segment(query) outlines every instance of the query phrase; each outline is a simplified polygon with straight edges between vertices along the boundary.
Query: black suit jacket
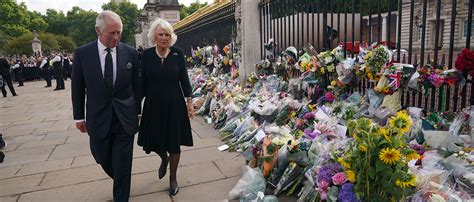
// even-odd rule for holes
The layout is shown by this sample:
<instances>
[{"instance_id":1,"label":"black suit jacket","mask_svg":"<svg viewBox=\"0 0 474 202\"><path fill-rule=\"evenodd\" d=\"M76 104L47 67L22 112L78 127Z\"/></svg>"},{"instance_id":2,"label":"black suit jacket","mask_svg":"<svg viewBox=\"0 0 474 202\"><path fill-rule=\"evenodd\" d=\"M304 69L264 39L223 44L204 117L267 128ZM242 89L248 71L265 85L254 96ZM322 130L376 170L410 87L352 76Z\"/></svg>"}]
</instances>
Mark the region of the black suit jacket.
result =
<instances>
[{"instance_id":1,"label":"black suit jacket","mask_svg":"<svg viewBox=\"0 0 474 202\"><path fill-rule=\"evenodd\" d=\"M114 110L125 132L130 135L134 135L138 130L138 116L141 112L140 86L139 75L139 64L137 51L133 48L122 43L117 46L117 69L116 78L113 90L108 90L104 80L100 63L97 40L76 49L74 55L72 84L71 88L72 92L73 116L75 120L86 119L86 125L88 132L91 137L105 138L108 133L110 128L113 110ZM86 111L83 109L86 104Z\"/></svg>"},{"instance_id":2,"label":"black suit jacket","mask_svg":"<svg viewBox=\"0 0 474 202\"><path fill-rule=\"evenodd\" d=\"M0 58L0 74L4 77L10 77L10 65L6 59L4 58Z\"/></svg>"}]
</instances>

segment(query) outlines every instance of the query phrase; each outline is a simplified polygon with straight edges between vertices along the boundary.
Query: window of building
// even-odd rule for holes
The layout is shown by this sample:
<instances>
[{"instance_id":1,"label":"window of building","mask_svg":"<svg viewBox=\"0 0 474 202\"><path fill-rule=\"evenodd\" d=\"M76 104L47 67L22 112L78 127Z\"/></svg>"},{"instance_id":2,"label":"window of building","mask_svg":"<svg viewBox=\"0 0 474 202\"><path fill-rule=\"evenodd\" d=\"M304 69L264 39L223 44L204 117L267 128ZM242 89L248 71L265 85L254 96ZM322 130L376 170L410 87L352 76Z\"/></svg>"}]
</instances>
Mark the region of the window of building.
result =
<instances>
[{"instance_id":1,"label":"window of building","mask_svg":"<svg viewBox=\"0 0 474 202\"><path fill-rule=\"evenodd\" d=\"M463 24L463 38L466 38L467 36L468 21L466 19ZM474 33L474 19L471 23L471 38L473 37Z\"/></svg>"},{"instance_id":2,"label":"window of building","mask_svg":"<svg viewBox=\"0 0 474 202\"><path fill-rule=\"evenodd\" d=\"M419 27L415 26L416 41L421 41L422 39L423 34L422 30L423 32L423 27Z\"/></svg>"}]
</instances>

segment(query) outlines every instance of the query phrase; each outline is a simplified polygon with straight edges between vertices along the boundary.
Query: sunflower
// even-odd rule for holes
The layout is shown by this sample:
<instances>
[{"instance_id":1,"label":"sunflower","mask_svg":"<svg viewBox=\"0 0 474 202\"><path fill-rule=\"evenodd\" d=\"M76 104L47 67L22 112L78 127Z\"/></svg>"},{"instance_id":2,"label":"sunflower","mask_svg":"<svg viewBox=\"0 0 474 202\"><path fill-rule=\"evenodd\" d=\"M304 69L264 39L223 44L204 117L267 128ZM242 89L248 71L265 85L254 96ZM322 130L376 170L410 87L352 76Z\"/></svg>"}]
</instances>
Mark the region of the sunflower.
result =
<instances>
[{"instance_id":1,"label":"sunflower","mask_svg":"<svg viewBox=\"0 0 474 202\"><path fill-rule=\"evenodd\" d=\"M356 177L355 173L351 170L347 170L346 172L347 178L350 182L354 183L356 181Z\"/></svg>"},{"instance_id":2,"label":"sunflower","mask_svg":"<svg viewBox=\"0 0 474 202\"><path fill-rule=\"evenodd\" d=\"M367 147L366 146L361 144L360 146L359 144L359 150L363 152L367 152Z\"/></svg>"},{"instance_id":3,"label":"sunflower","mask_svg":"<svg viewBox=\"0 0 474 202\"><path fill-rule=\"evenodd\" d=\"M411 127L412 123L412 122L409 115L408 115L406 111L399 111L398 113L397 111L397 116L392 118L389 123L391 127L395 128L400 130L401 133L405 133L409 131Z\"/></svg>"},{"instance_id":4,"label":"sunflower","mask_svg":"<svg viewBox=\"0 0 474 202\"><path fill-rule=\"evenodd\" d=\"M400 160L401 156L400 152L397 150L390 148L384 148L379 154L379 158L386 164L393 164Z\"/></svg>"},{"instance_id":5,"label":"sunflower","mask_svg":"<svg viewBox=\"0 0 474 202\"><path fill-rule=\"evenodd\" d=\"M412 152L408 154L407 153L406 158L408 161L413 160L419 159L420 156L416 152Z\"/></svg>"},{"instance_id":6,"label":"sunflower","mask_svg":"<svg viewBox=\"0 0 474 202\"><path fill-rule=\"evenodd\" d=\"M387 142L392 143L392 142L389 130L388 130L385 128L380 128L380 134L382 134L387 141Z\"/></svg>"},{"instance_id":7,"label":"sunflower","mask_svg":"<svg viewBox=\"0 0 474 202\"><path fill-rule=\"evenodd\" d=\"M360 138L358 134L357 133L353 133L352 136L357 142Z\"/></svg>"},{"instance_id":8,"label":"sunflower","mask_svg":"<svg viewBox=\"0 0 474 202\"><path fill-rule=\"evenodd\" d=\"M411 175L409 179L405 180L401 179L403 180L397 179L395 183L398 187L405 188L412 186L416 186L416 176L412 175Z\"/></svg>"},{"instance_id":9,"label":"sunflower","mask_svg":"<svg viewBox=\"0 0 474 202\"><path fill-rule=\"evenodd\" d=\"M337 161L345 168L350 168L351 164L351 163L348 162L343 159L345 158L339 157Z\"/></svg>"}]
</instances>

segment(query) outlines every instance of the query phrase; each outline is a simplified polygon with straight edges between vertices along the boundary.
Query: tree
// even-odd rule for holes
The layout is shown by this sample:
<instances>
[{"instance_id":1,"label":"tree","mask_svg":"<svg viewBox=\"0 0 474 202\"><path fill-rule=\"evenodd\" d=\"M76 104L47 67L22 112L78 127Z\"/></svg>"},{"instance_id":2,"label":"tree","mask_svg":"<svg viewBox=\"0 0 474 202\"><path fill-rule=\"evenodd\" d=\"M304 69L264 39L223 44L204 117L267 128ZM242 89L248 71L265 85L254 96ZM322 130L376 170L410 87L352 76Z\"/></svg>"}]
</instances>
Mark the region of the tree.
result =
<instances>
[{"instance_id":1,"label":"tree","mask_svg":"<svg viewBox=\"0 0 474 202\"><path fill-rule=\"evenodd\" d=\"M44 31L51 33L63 35L67 35L68 33L69 24L68 20L62 11L57 11L53 9L47 9L46 14L43 18L48 25L48 28Z\"/></svg>"},{"instance_id":2,"label":"tree","mask_svg":"<svg viewBox=\"0 0 474 202\"><path fill-rule=\"evenodd\" d=\"M29 30L35 30L40 33L45 31L47 29L48 25L44 20L43 18L39 17L31 20L31 22L29 26Z\"/></svg>"},{"instance_id":3,"label":"tree","mask_svg":"<svg viewBox=\"0 0 474 202\"><path fill-rule=\"evenodd\" d=\"M38 37L41 41L42 51L44 53L49 53L54 50L55 51L59 50L70 51L71 49L71 53L74 48L68 47L72 44L67 40L72 41L72 39L68 39L68 37L61 36L57 36L53 34L49 33L40 33ZM5 53L10 54L30 55L33 53L32 49L32 45L31 43L33 39L33 33L27 33L17 37L15 37L7 42ZM64 47L69 49L62 49L62 46L60 46L58 40L62 43L66 43L69 45L63 44L63 48ZM71 45L74 46L74 44Z\"/></svg>"},{"instance_id":4,"label":"tree","mask_svg":"<svg viewBox=\"0 0 474 202\"><path fill-rule=\"evenodd\" d=\"M64 52L71 53L75 51L73 50L77 47L76 46L72 38L68 36L58 35L55 36L56 40L57 40L60 47L59 49Z\"/></svg>"},{"instance_id":5,"label":"tree","mask_svg":"<svg viewBox=\"0 0 474 202\"><path fill-rule=\"evenodd\" d=\"M190 4L191 5L187 7L182 4L180 5L183 6L180 12L180 19L183 19L188 16L192 14L201 8L207 6L207 2L206 2L202 4L197 0L195 2Z\"/></svg>"},{"instance_id":6,"label":"tree","mask_svg":"<svg viewBox=\"0 0 474 202\"><path fill-rule=\"evenodd\" d=\"M67 16L66 18L70 25L67 30L67 34L62 34L72 37L75 44L79 46L83 45L96 39L97 39L97 35L95 31L95 20L98 14L97 12L90 10L86 11L76 6L71 9L71 10L67 12Z\"/></svg>"},{"instance_id":7,"label":"tree","mask_svg":"<svg viewBox=\"0 0 474 202\"><path fill-rule=\"evenodd\" d=\"M115 2L110 2L102 5L102 9L105 10L109 10L113 11L118 14L121 18L122 20L123 28L121 40L123 42L133 46L135 43L135 36L134 38L136 27L137 29L136 21L138 18L140 12L136 5L132 3L128 2L117 3Z\"/></svg>"},{"instance_id":8,"label":"tree","mask_svg":"<svg viewBox=\"0 0 474 202\"><path fill-rule=\"evenodd\" d=\"M11 36L19 36L28 32L28 27L30 20L26 6L24 3L18 4L13 0L2 0L2 3L0 3L0 28L6 35Z\"/></svg>"},{"instance_id":9,"label":"tree","mask_svg":"<svg viewBox=\"0 0 474 202\"><path fill-rule=\"evenodd\" d=\"M9 36L4 32L0 30L0 53L6 52L6 49L5 48L7 44L11 37Z\"/></svg>"}]
</instances>

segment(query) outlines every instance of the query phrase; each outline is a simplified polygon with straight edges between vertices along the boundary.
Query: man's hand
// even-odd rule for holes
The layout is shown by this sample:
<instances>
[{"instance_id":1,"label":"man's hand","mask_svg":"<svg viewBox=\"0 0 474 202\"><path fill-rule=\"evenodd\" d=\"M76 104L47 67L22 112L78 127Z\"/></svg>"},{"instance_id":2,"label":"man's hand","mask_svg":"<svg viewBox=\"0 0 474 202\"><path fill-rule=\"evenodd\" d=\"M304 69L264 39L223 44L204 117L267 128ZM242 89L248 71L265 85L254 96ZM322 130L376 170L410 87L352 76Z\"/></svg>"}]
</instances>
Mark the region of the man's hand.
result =
<instances>
[{"instance_id":1,"label":"man's hand","mask_svg":"<svg viewBox=\"0 0 474 202\"><path fill-rule=\"evenodd\" d=\"M81 122L76 122L76 128L80 130L81 133L85 133L87 132L86 123L87 122L83 121Z\"/></svg>"}]
</instances>

